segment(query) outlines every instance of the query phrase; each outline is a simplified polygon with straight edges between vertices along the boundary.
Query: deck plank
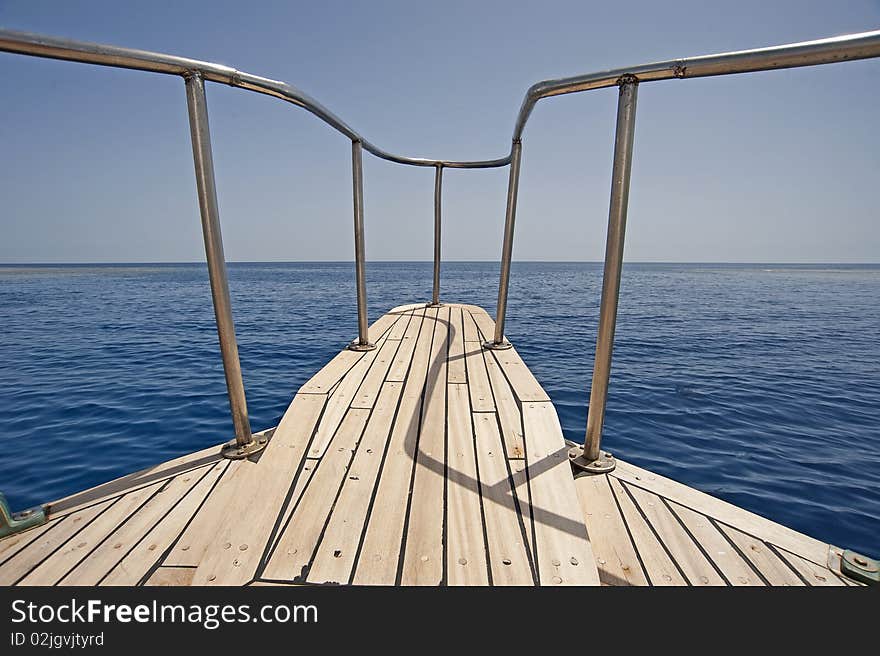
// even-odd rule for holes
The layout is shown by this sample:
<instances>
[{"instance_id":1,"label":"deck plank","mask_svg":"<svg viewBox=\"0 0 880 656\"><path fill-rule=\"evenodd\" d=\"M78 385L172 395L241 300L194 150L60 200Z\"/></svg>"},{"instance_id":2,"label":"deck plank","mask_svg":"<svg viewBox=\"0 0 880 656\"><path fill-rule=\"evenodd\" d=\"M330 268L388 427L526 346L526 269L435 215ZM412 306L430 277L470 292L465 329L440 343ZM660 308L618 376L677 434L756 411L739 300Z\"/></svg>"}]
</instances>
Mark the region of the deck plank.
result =
<instances>
[{"instance_id":1,"label":"deck plank","mask_svg":"<svg viewBox=\"0 0 880 656\"><path fill-rule=\"evenodd\" d=\"M400 345L400 340L393 340L389 338L378 350L374 361L353 399L350 407L368 409L373 407L379 395L380 390Z\"/></svg>"},{"instance_id":2,"label":"deck plank","mask_svg":"<svg viewBox=\"0 0 880 656\"><path fill-rule=\"evenodd\" d=\"M467 381L464 357L464 336L462 320L462 310L458 307L450 307L449 342L448 364L447 383L466 383Z\"/></svg>"},{"instance_id":3,"label":"deck plank","mask_svg":"<svg viewBox=\"0 0 880 656\"><path fill-rule=\"evenodd\" d=\"M643 514L692 585L697 586L714 585L712 586L727 585L711 563L700 550L660 497L641 488L624 484L623 486L632 496Z\"/></svg>"},{"instance_id":4,"label":"deck plank","mask_svg":"<svg viewBox=\"0 0 880 656\"><path fill-rule=\"evenodd\" d=\"M621 481L616 477L608 476L608 480L635 546L639 558L643 565L651 585L656 586L682 586L687 585L687 581L678 569L658 539L644 519L627 492L623 489Z\"/></svg>"},{"instance_id":5,"label":"deck plank","mask_svg":"<svg viewBox=\"0 0 880 656\"><path fill-rule=\"evenodd\" d=\"M508 383L497 361L492 356L487 354L485 358L485 362L500 423L508 459L523 458L525 454L525 450L520 408Z\"/></svg>"},{"instance_id":6,"label":"deck plank","mask_svg":"<svg viewBox=\"0 0 880 656\"><path fill-rule=\"evenodd\" d=\"M665 477L618 460L618 465L612 475L634 485L644 488L728 525L736 527L773 545L802 556L822 566L826 564L829 545L821 542L777 523Z\"/></svg>"},{"instance_id":7,"label":"deck plank","mask_svg":"<svg viewBox=\"0 0 880 656\"><path fill-rule=\"evenodd\" d=\"M27 547L38 538L47 531L52 529L59 525L59 520L51 520L39 526L31 528L22 532L13 534L0 539L0 567L6 561L10 559L21 550Z\"/></svg>"},{"instance_id":8,"label":"deck plank","mask_svg":"<svg viewBox=\"0 0 880 656\"><path fill-rule=\"evenodd\" d=\"M403 338L412 319L414 311L406 311L399 314L398 318L393 324L388 331L387 340L398 341Z\"/></svg>"},{"instance_id":9,"label":"deck plank","mask_svg":"<svg viewBox=\"0 0 880 656\"><path fill-rule=\"evenodd\" d=\"M508 380L517 398L521 403L550 401L549 397L525 364L515 348L503 350L487 350L487 360L490 356L495 358ZM495 322L484 312L471 311L471 315L477 324L485 341L493 341Z\"/></svg>"},{"instance_id":10,"label":"deck plank","mask_svg":"<svg viewBox=\"0 0 880 656\"><path fill-rule=\"evenodd\" d=\"M477 472L474 437L467 389L464 385L451 383L447 387L448 418L447 487L447 538L446 545L447 579L448 585L488 585L489 580L480 496L480 482Z\"/></svg>"},{"instance_id":11,"label":"deck plank","mask_svg":"<svg viewBox=\"0 0 880 656\"><path fill-rule=\"evenodd\" d=\"M81 562L61 579L59 583L67 585L94 586L119 563L128 552L180 501L206 476L213 467L209 466L179 475L158 491L126 522L114 531Z\"/></svg>"},{"instance_id":12,"label":"deck plank","mask_svg":"<svg viewBox=\"0 0 880 656\"><path fill-rule=\"evenodd\" d=\"M393 585L396 580L407 513L407 504L417 451L423 393L425 385L433 338L437 309L427 310L413 353L412 362L407 374L401 400L391 435L376 494L377 503L373 506L365 532L363 543L352 583L364 585ZM387 503L383 500L393 500Z\"/></svg>"},{"instance_id":13,"label":"deck plank","mask_svg":"<svg viewBox=\"0 0 880 656\"><path fill-rule=\"evenodd\" d=\"M99 585L130 586L137 585L165 553L182 533L186 525L194 515L214 486L227 469L229 461L224 460L212 466L210 470L170 512L100 581Z\"/></svg>"},{"instance_id":14,"label":"deck plank","mask_svg":"<svg viewBox=\"0 0 880 656\"><path fill-rule=\"evenodd\" d=\"M770 586L802 586L806 584L763 542L732 527L722 524L718 524L719 528L759 572Z\"/></svg>"},{"instance_id":15,"label":"deck plank","mask_svg":"<svg viewBox=\"0 0 880 656\"><path fill-rule=\"evenodd\" d=\"M843 580L827 568L815 564L795 554L779 549L778 554L792 566L807 582L809 586L834 587L843 587L847 585Z\"/></svg>"},{"instance_id":16,"label":"deck plank","mask_svg":"<svg viewBox=\"0 0 880 656\"><path fill-rule=\"evenodd\" d=\"M537 568L540 585L600 585L599 575L584 523L559 422L554 407L549 403L534 402L523 405L523 415L527 468L531 493L533 522L535 527L535 547Z\"/></svg>"},{"instance_id":17,"label":"deck plank","mask_svg":"<svg viewBox=\"0 0 880 656\"><path fill-rule=\"evenodd\" d=\"M435 326L422 412L422 417L410 505L401 579L402 585L439 585L443 579L443 540L445 469L446 457L445 432L446 408L446 385L449 308L444 306L439 309Z\"/></svg>"},{"instance_id":18,"label":"deck plank","mask_svg":"<svg viewBox=\"0 0 880 656\"><path fill-rule=\"evenodd\" d=\"M485 310L476 306L463 306L471 315L480 335L479 339L483 342L491 342L494 338L495 323ZM505 334L504 339L508 339Z\"/></svg>"},{"instance_id":19,"label":"deck plank","mask_svg":"<svg viewBox=\"0 0 880 656\"><path fill-rule=\"evenodd\" d=\"M157 586L176 587L192 585L194 575L196 570L191 567L165 567L164 566L156 569L144 585L149 586Z\"/></svg>"},{"instance_id":20,"label":"deck plank","mask_svg":"<svg viewBox=\"0 0 880 656\"><path fill-rule=\"evenodd\" d=\"M383 338L376 341L377 349L368 352L353 366L328 397L326 406L318 424L318 429L309 451L309 457L320 458L325 454L327 447L332 440L357 394L360 387L387 341ZM392 345L399 344L392 341Z\"/></svg>"},{"instance_id":21,"label":"deck plank","mask_svg":"<svg viewBox=\"0 0 880 656\"><path fill-rule=\"evenodd\" d=\"M761 586L765 584L738 552L734 549L725 536L715 526L708 517L670 500L669 505L672 510L722 573L731 586Z\"/></svg>"},{"instance_id":22,"label":"deck plank","mask_svg":"<svg viewBox=\"0 0 880 656\"><path fill-rule=\"evenodd\" d=\"M647 586L649 582L629 535L626 524L615 499L606 475L588 475L577 478L575 482L584 514L585 522L598 567L600 578L603 584L617 586Z\"/></svg>"},{"instance_id":23,"label":"deck plank","mask_svg":"<svg viewBox=\"0 0 880 656\"><path fill-rule=\"evenodd\" d=\"M424 307L413 313L413 315L407 326L407 329L402 338L401 342L385 380L392 382L404 382L413 359L425 312Z\"/></svg>"},{"instance_id":24,"label":"deck plank","mask_svg":"<svg viewBox=\"0 0 880 656\"><path fill-rule=\"evenodd\" d=\"M526 525L531 532L531 523L525 524L517 511L510 475L507 468L503 444L495 415L490 413L473 413L473 418L480 487L484 511L487 542L493 585L531 585L535 583L525 538Z\"/></svg>"},{"instance_id":25,"label":"deck plank","mask_svg":"<svg viewBox=\"0 0 880 656\"><path fill-rule=\"evenodd\" d=\"M211 527L199 536L199 550L202 554L193 581L195 585L242 585L250 581L254 576L289 491L304 459L319 416L324 405L324 398L320 395L302 395L296 397L287 410L268 445L255 460L238 460L239 466L222 478L199 513L209 521Z\"/></svg>"},{"instance_id":26,"label":"deck plank","mask_svg":"<svg viewBox=\"0 0 880 656\"><path fill-rule=\"evenodd\" d=\"M278 525L282 529L286 526L302 495L310 481L313 474L321 460L315 459L307 458L304 463L289 499L285 507ZM281 536L281 530L272 539L270 550L274 550Z\"/></svg>"},{"instance_id":27,"label":"deck plank","mask_svg":"<svg viewBox=\"0 0 880 656\"><path fill-rule=\"evenodd\" d=\"M18 550L0 565L0 585L8 586L14 584L47 558L70 539L74 537L92 521L108 508L119 500L114 498L99 502L68 516L53 521L45 525L46 529L38 532L35 539L29 540L25 547Z\"/></svg>"},{"instance_id":28,"label":"deck plank","mask_svg":"<svg viewBox=\"0 0 880 656\"><path fill-rule=\"evenodd\" d=\"M301 580L306 576L317 544L364 430L371 411L361 409L350 409L344 418L338 432L326 454L321 460L301 498L270 555L264 571L259 574L261 578L276 580Z\"/></svg>"},{"instance_id":29,"label":"deck plank","mask_svg":"<svg viewBox=\"0 0 880 656\"><path fill-rule=\"evenodd\" d=\"M534 567L534 526L532 514L531 496L529 490L526 460L522 459L507 459L511 470L512 481L518 509L523 520L525 528L526 545Z\"/></svg>"},{"instance_id":30,"label":"deck plank","mask_svg":"<svg viewBox=\"0 0 880 656\"><path fill-rule=\"evenodd\" d=\"M475 323L472 315L469 309L463 306L463 322L464 338L465 342L475 342L481 345L483 341L481 338L480 333Z\"/></svg>"},{"instance_id":31,"label":"deck plank","mask_svg":"<svg viewBox=\"0 0 880 656\"><path fill-rule=\"evenodd\" d=\"M370 504L403 386L400 382L386 382L382 389L350 467L309 571L307 583L348 583L354 566L361 535L364 529Z\"/></svg>"},{"instance_id":32,"label":"deck plank","mask_svg":"<svg viewBox=\"0 0 880 656\"><path fill-rule=\"evenodd\" d=\"M465 341L464 345L467 376L471 405L474 412L494 412L496 408L487 370L482 347L479 343Z\"/></svg>"},{"instance_id":33,"label":"deck plank","mask_svg":"<svg viewBox=\"0 0 880 656\"><path fill-rule=\"evenodd\" d=\"M111 505L80 531L75 534L45 560L32 570L20 581L18 585L55 585L96 547L100 545L115 529L125 522L163 486L166 482L160 481L128 493Z\"/></svg>"}]
</instances>

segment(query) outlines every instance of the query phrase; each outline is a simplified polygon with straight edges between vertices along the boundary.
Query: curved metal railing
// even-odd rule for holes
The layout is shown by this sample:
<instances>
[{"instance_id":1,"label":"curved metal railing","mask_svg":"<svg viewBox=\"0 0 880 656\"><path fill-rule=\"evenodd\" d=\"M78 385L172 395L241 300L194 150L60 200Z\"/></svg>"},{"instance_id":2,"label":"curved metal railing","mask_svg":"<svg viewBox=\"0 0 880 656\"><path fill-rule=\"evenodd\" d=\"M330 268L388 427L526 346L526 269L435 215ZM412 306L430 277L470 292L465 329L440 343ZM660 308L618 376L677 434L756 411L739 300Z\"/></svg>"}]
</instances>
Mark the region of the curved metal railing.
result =
<instances>
[{"instance_id":1,"label":"curved metal railing","mask_svg":"<svg viewBox=\"0 0 880 656\"><path fill-rule=\"evenodd\" d=\"M183 76L185 81L195 168L206 251L217 325L236 437L229 450L230 457L244 457L261 447L251 436L230 305L217 202L204 85L204 81L217 82L282 99L307 110L352 141L352 163L356 273L359 337L349 347L358 351L374 348L367 338L364 239L362 151L398 164L435 168L434 225L434 272L432 304L439 304L442 168L478 169L510 166L494 338L484 346L494 349L509 348L504 333L524 128L537 102L547 97L617 86L619 94L609 216L597 342L584 450L575 463L590 471L606 471L614 466L613 459L599 450L604 419L622 265L638 84L647 81L704 77L818 65L880 56L880 30L772 47L679 59L538 82L528 89L515 123L510 154L490 160L460 161L400 156L375 146L319 102L293 86L214 63L158 53L0 29L0 51L107 66Z\"/></svg>"}]
</instances>

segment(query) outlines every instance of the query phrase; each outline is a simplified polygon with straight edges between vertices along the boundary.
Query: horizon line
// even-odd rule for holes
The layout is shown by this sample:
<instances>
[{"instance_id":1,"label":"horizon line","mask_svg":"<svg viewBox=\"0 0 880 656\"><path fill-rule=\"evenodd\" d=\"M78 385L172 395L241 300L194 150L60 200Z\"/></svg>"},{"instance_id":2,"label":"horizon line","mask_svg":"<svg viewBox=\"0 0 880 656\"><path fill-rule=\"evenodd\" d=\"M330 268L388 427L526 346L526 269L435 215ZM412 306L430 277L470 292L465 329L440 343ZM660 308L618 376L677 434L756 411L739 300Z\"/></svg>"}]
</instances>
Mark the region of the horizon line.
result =
<instances>
[{"instance_id":1,"label":"horizon line","mask_svg":"<svg viewBox=\"0 0 880 656\"><path fill-rule=\"evenodd\" d=\"M622 264L711 264L715 265L728 264L757 265L880 265L880 261L835 261L829 260L795 261L699 260L688 261L684 260L627 260ZM56 261L0 262L0 266L60 266L99 265L111 266L134 265L206 265L206 260L189 260L97 261L83 261ZM355 264L353 260L226 260L226 264ZM603 264L604 260L563 260L541 259L514 259L513 263L582 264ZM432 264L434 260L380 260L367 260L366 264L376 263L385 264ZM500 260L479 260L455 259L453 260L442 260L441 263L455 263L500 264Z\"/></svg>"}]
</instances>

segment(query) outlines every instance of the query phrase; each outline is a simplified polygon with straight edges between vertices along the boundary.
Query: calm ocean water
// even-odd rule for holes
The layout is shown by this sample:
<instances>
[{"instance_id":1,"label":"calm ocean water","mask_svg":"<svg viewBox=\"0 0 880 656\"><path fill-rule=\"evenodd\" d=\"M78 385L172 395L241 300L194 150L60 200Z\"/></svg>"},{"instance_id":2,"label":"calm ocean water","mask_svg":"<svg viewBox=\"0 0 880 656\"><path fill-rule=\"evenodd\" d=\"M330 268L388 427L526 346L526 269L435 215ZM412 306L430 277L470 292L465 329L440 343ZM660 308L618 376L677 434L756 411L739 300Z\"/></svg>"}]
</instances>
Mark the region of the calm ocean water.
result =
<instances>
[{"instance_id":1,"label":"calm ocean water","mask_svg":"<svg viewBox=\"0 0 880 656\"><path fill-rule=\"evenodd\" d=\"M603 445L619 456L832 543L880 556L880 266L631 264L624 269L614 363ZM232 435L205 265L164 265L0 266L0 405L5 423L0 435L0 488L16 509L48 501L181 454L228 439ZM256 430L276 424L295 390L357 333L352 263L230 264L230 283L252 424ZM574 263L515 263L512 272L507 333L555 403L567 438L583 440L602 265ZM370 263L367 269L370 320L398 304L430 298L431 263ZM498 263L447 263L443 267L442 299L479 304L495 315Z\"/></svg>"}]
</instances>

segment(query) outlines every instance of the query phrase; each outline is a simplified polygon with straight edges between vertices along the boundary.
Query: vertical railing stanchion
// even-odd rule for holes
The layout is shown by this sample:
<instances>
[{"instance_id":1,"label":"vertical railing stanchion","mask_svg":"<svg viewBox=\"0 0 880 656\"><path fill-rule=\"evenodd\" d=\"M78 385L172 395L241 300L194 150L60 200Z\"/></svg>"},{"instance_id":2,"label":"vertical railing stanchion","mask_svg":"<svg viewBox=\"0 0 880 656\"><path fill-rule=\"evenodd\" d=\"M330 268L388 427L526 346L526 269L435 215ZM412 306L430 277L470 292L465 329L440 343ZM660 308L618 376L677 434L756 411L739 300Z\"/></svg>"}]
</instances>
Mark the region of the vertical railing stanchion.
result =
<instances>
[{"instance_id":1,"label":"vertical railing stanchion","mask_svg":"<svg viewBox=\"0 0 880 656\"><path fill-rule=\"evenodd\" d=\"M369 341L368 334L367 303L366 297L364 219L362 145L360 141L352 140L352 163L355 253L356 285L358 321L358 338L349 345L349 349L357 351L365 351L372 350L377 347Z\"/></svg>"},{"instance_id":2,"label":"vertical railing stanchion","mask_svg":"<svg viewBox=\"0 0 880 656\"><path fill-rule=\"evenodd\" d=\"M510 349L511 344L504 339L504 331L512 252L519 181L522 144L517 138L512 144L505 223L498 297L496 312L495 331L493 339L484 343L484 347L496 350Z\"/></svg>"},{"instance_id":3,"label":"vertical railing stanchion","mask_svg":"<svg viewBox=\"0 0 880 656\"><path fill-rule=\"evenodd\" d=\"M263 448L267 442L265 436L255 441L252 435L247 409L246 398L234 327L220 224L204 83L202 76L196 72L185 76L186 94L194 164L204 241L216 323L235 435L235 440L224 447L223 454L231 458L243 458Z\"/></svg>"},{"instance_id":4,"label":"vertical railing stanchion","mask_svg":"<svg viewBox=\"0 0 880 656\"><path fill-rule=\"evenodd\" d=\"M616 464L611 454L600 450L611 367L623 257L634 137L638 84L638 79L627 74L619 80L619 96L613 164L611 195L596 350L590 396L585 443L583 449L572 449L570 455L575 466L589 472L601 473L613 470Z\"/></svg>"},{"instance_id":5,"label":"vertical railing stanchion","mask_svg":"<svg viewBox=\"0 0 880 656\"><path fill-rule=\"evenodd\" d=\"M437 164L435 170L434 201L434 251L432 300L429 307L438 307L440 304L440 272L441 250L441 223L442 219L441 212L442 180L443 164Z\"/></svg>"}]
</instances>

